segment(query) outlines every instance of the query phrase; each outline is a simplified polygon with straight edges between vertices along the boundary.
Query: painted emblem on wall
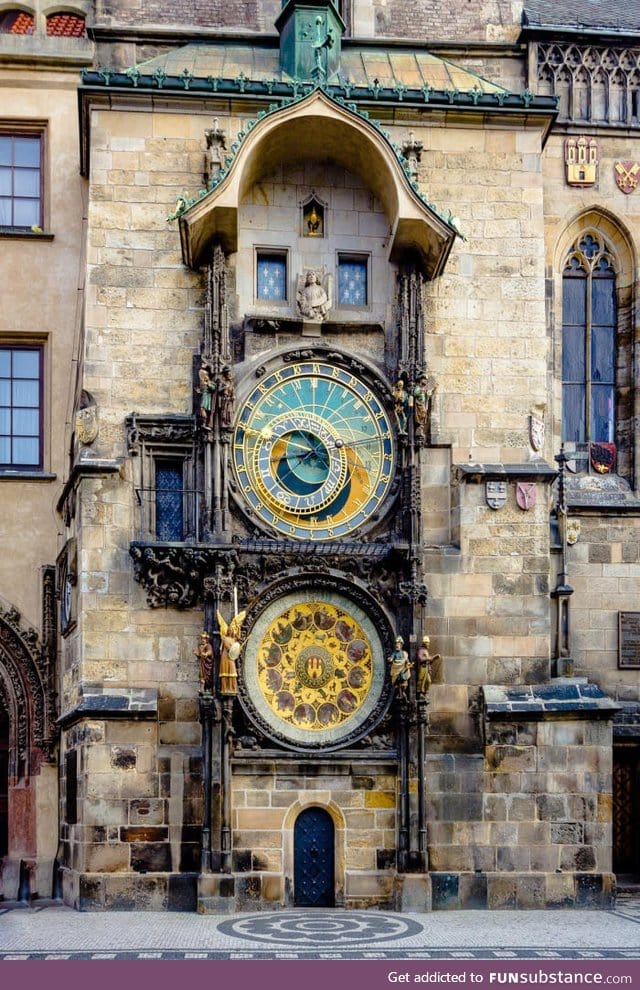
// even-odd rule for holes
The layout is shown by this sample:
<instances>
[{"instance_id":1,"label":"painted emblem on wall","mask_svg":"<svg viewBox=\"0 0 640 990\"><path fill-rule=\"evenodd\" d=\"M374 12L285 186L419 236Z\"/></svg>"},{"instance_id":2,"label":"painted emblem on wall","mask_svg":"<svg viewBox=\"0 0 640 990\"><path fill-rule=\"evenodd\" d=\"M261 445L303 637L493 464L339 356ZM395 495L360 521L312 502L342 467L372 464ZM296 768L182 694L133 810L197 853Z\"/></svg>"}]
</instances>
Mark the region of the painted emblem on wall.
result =
<instances>
[{"instance_id":1,"label":"painted emblem on wall","mask_svg":"<svg viewBox=\"0 0 640 990\"><path fill-rule=\"evenodd\" d=\"M603 442L592 442L589 447L591 464L595 471L600 474L607 474L611 472L615 466L616 454L616 445L613 443Z\"/></svg>"},{"instance_id":2,"label":"painted emblem on wall","mask_svg":"<svg viewBox=\"0 0 640 990\"><path fill-rule=\"evenodd\" d=\"M529 438L532 449L537 452L543 449L545 438L545 424L543 419L532 413L529 418Z\"/></svg>"},{"instance_id":3,"label":"painted emblem on wall","mask_svg":"<svg viewBox=\"0 0 640 990\"><path fill-rule=\"evenodd\" d=\"M523 511L527 511L531 509L536 505L537 499L537 491L535 483L531 482L516 482L516 501L518 505Z\"/></svg>"},{"instance_id":4,"label":"painted emblem on wall","mask_svg":"<svg viewBox=\"0 0 640 990\"><path fill-rule=\"evenodd\" d=\"M597 177L597 169L599 161L599 151L596 139L582 136L577 139L572 137L565 140L565 158L566 180L569 185L576 186L590 186L595 184Z\"/></svg>"},{"instance_id":5,"label":"painted emblem on wall","mask_svg":"<svg viewBox=\"0 0 640 990\"><path fill-rule=\"evenodd\" d=\"M279 735L290 741L313 746L329 743L352 733L364 724L378 702L384 679L384 662L382 646L372 621L361 608L339 594L309 591L296 595L291 594L269 606L258 619L248 639L244 669L245 686L251 703L259 716Z\"/></svg>"},{"instance_id":6,"label":"painted emblem on wall","mask_svg":"<svg viewBox=\"0 0 640 990\"><path fill-rule=\"evenodd\" d=\"M498 510L505 506L507 495L507 483L503 481L490 481L486 483L486 500L487 504L491 509Z\"/></svg>"},{"instance_id":7,"label":"painted emblem on wall","mask_svg":"<svg viewBox=\"0 0 640 990\"><path fill-rule=\"evenodd\" d=\"M623 193L628 194L632 193L636 188L640 179L640 163L631 161L625 161L619 160L614 163L614 175L617 186Z\"/></svg>"}]
</instances>

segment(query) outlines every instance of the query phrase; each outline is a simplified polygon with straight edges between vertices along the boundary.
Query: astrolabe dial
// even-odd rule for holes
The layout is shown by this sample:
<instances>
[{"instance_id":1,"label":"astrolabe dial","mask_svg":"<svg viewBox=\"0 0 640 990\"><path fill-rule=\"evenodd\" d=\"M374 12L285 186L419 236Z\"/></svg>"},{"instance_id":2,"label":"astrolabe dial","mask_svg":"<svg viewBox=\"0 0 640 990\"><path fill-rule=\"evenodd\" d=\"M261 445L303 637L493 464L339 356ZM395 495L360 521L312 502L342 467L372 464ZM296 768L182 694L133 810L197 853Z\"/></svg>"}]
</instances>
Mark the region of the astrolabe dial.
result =
<instances>
[{"instance_id":1,"label":"astrolabe dial","mask_svg":"<svg viewBox=\"0 0 640 990\"><path fill-rule=\"evenodd\" d=\"M257 621L249 636L244 655L252 660L245 663L244 676L249 700L261 722L289 741L307 746L319 746L357 733L364 725L379 701L384 679L383 651L375 627L366 612L353 602L340 595L309 590L296 595L290 595L270 605Z\"/></svg>"},{"instance_id":2,"label":"astrolabe dial","mask_svg":"<svg viewBox=\"0 0 640 990\"><path fill-rule=\"evenodd\" d=\"M358 529L378 511L390 491L395 463L395 451L391 421L383 405L370 386L346 369L321 360L292 363L265 376L253 389L241 408L233 439L233 460L240 491L258 519L286 537L301 540L324 540L342 538Z\"/></svg>"}]
</instances>

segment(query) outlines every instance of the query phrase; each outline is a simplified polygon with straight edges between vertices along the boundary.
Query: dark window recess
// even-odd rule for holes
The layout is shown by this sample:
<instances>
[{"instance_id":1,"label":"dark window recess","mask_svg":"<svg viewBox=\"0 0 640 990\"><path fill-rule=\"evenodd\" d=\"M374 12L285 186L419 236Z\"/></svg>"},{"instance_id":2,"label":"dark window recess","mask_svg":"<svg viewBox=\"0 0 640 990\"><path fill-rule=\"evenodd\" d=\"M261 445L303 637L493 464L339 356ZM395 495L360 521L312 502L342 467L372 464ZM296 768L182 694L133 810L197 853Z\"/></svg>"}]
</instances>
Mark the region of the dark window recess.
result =
<instances>
[{"instance_id":1,"label":"dark window recess","mask_svg":"<svg viewBox=\"0 0 640 990\"><path fill-rule=\"evenodd\" d=\"M616 276L612 260L605 245L589 234L576 243L565 268L563 280L563 314L562 347L563 406L562 423L563 440L578 443L615 441L616 333Z\"/></svg>"},{"instance_id":2,"label":"dark window recess","mask_svg":"<svg viewBox=\"0 0 640 990\"><path fill-rule=\"evenodd\" d=\"M180 459L157 461L155 470L156 486L156 538L162 541L182 541L184 534L184 462Z\"/></svg>"},{"instance_id":3,"label":"dark window recess","mask_svg":"<svg viewBox=\"0 0 640 990\"><path fill-rule=\"evenodd\" d=\"M78 819L77 808L78 776L77 770L78 766L77 754L77 750L67 751L65 758L65 783L66 787L65 814L66 824L76 824Z\"/></svg>"},{"instance_id":4,"label":"dark window recess","mask_svg":"<svg viewBox=\"0 0 640 990\"><path fill-rule=\"evenodd\" d=\"M43 220L42 203L42 134L4 133L0 132L0 227L22 230L29 230L42 227Z\"/></svg>"},{"instance_id":5,"label":"dark window recess","mask_svg":"<svg viewBox=\"0 0 640 990\"><path fill-rule=\"evenodd\" d=\"M42 464L42 348L8 347L0 346L0 468L31 470L41 469Z\"/></svg>"}]
</instances>

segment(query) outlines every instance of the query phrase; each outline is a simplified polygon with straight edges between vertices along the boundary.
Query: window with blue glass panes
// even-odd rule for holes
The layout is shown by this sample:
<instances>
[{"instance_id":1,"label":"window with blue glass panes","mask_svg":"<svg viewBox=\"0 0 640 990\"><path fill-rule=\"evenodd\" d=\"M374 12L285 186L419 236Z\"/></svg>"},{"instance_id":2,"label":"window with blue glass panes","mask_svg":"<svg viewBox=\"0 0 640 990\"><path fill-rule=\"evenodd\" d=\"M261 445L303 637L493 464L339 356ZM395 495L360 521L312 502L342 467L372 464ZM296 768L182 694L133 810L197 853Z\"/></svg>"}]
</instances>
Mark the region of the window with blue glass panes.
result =
<instances>
[{"instance_id":1,"label":"window with blue glass panes","mask_svg":"<svg viewBox=\"0 0 640 990\"><path fill-rule=\"evenodd\" d=\"M365 306L368 302L368 265L366 259L340 256L338 262L338 270L337 289L338 305L345 306Z\"/></svg>"},{"instance_id":2,"label":"window with blue glass panes","mask_svg":"<svg viewBox=\"0 0 640 990\"><path fill-rule=\"evenodd\" d=\"M156 538L163 541L182 541L184 532L184 494L183 463L182 459L163 459L156 463Z\"/></svg>"},{"instance_id":3,"label":"window with blue glass panes","mask_svg":"<svg viewBox=\"0 0 640 990\"><path fill-rule=\"evenodd\" d=\"M259 253L257 257L257 282L256 293L258 301L286 301L287 295L287 269L286 258L285 254L269 253Z\"/></svg>"}]
</instances>

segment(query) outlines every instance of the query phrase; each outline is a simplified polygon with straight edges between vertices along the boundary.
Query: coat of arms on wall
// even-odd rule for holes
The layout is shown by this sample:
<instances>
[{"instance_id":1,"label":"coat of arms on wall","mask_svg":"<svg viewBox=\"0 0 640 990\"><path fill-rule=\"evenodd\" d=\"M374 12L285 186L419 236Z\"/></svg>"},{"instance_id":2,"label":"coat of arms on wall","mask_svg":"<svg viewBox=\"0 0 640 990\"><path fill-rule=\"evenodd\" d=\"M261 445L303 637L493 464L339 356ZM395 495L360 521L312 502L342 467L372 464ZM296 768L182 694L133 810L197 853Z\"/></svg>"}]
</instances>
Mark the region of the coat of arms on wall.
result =
<instances>
[{"instance_id":1,"label":"coat of arms on wall","mask_svg":"<svg viewBox=\"0 0 640 990\"><path fill-rule=\"evenodd\" d=\"M504 481L488 481L486 484L486 502L489 507L495 510L503 508L506 502L507 492L507 483Z\"/></svg>"},{"instance_id":2,"label":"coat of arms on wall","mask_svg":"<svg viewBox=\"0 0 640 990\"><path fill-rule=\"evenodd\" d=\"M535 483L531 482L516 482L516 501L518 505L523 511L527 511L531 509L536 505L537 497L537 491Z\"/></svg>"},{"instance_id":3,"label":"coat of arms on wall","mask_svg":"<svg viewBox=\"0 0 640 990\"><path fill-rule=\"evenodd\" d=\"M614 163L614 175L617 186L623 193L628 194L632 193L636 188L640 179L640 162L626 161L619 160Z\"/></svg>"},{"instance_id":4,"label":"coat of arms on wall","mask_svg":"<svg viewBox=\"0 0 640 990\"><path fill-rule=\"evenodd\" d=\"M599 161L599 153L598 144L595 139L582 136L577 139L572 137L565 140L565 155L566 180L569 185L576 186L589 186L595 184L597 176L597 169Z\"/></svg>"},{"instance_id":5,"label":"coat of arms on wall","mask_svg":"<svg viewBox=\"0 0 640 990\"><path fill-rule=\"evenodd\" d=\"M615 466L616 454L616 446L614 443L601 441L602 442L592 442L590 445L590 459L593 469L600 474L606 474L611 472Z\"/></svg>"}]
</instances>

